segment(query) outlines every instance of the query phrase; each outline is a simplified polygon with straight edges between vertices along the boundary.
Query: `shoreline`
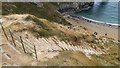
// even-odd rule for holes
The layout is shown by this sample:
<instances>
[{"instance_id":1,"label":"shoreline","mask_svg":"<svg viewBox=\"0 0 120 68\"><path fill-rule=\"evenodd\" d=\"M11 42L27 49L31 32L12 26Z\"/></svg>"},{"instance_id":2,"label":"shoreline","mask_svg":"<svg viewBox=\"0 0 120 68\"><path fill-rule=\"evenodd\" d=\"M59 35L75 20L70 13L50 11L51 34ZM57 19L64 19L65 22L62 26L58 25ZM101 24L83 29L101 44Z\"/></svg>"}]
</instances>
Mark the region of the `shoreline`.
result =
<instances>
[{"instance_id":1,"label":"shoreline","mask_svg":"<svg viewBox=\"0 0 120 68\"><path fill-rule=\"evenodd\" d=\"M99 21L88 18L87 18L83 16L78 16L70 14L70 16L76 18L81 19L90 23L92 23L105 26L117 28L120 27L120 25L118 24L114 24L106 22Z\"/></svg>"},{"instance_id":2,"label":"shoreline","mask_svg":"<svg viewBox=\"0 0 120 68\"><path fill-rule=\"evenodd\" d=\"M66 14L62 16L73 25L77 26L81 26L87 28L87 30L90 34L94 34L94 32L97 32L99 34L96 36L100 37L101 36L105 36L106 33L107 35L107 37L112 38L117 41L118 41L119 36L118 33L118 29L120 26L118 25L113 25L106 23L99 22L98 24L98 21L91 20L93 21L90 20L92 19L87 19L87 18L80 16L82 17L78 16L80 17L69 14Z\"/></svg>"}]
</instances>

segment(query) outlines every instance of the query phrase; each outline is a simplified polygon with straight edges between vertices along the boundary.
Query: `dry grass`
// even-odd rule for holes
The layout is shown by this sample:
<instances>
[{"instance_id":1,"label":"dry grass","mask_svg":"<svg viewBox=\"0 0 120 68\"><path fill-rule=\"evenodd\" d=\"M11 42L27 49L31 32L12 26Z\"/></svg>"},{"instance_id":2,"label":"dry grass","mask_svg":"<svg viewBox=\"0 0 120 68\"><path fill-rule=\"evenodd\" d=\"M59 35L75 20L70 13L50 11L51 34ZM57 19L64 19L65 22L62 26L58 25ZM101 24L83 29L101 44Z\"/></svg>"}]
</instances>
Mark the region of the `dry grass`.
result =
<instances>
[{"instance_id":1,"label":"dry grass","mask_svg":"<svg viewBox=\"0 0 120 68\"><path fill-rule=\"evenodd\" d=\"M60 55L55 57L55 58L48 60L50 61L43 62L43 64L54 65L78 65L83 66L81 65L93 66L97 66L106 64L107 65L118 65L118 59L119 61L117 50L118 50L117 45L117 43L113 42L113 39L106 38L108 42L105 42L102 46L102 43L105 41L101 39L106 37L96 38L95 36L91 35L87 35L87 34L85 35L80 33L73 30L71 30L67 28L64 28L67 26L63 26L61 29L58 24L53 24L53 22L51 22L45 19L41 19L34 16L28 15L25 20L24 18L22 21L23 21L24 19L24 23L28 23L29 21L29 25L31 20L33 24L34 22L34 28L32 25L31 27L28 25L24 25L21 21L13 22L9 27L16 30L15 32L26 31L30 31L34 36L39 37L49 37L56 36L61 40L65 41L67 40L71 42L75 45L79 45L77 44L85 42L91 45L92 46L96 46L96 48L104 49L106 52L104 53L106 54L98 55L100 56L94 55L93 54L92 59L90 59L83 54L84 53L76 52L64 52L60 53ZM97 42L94 40L101 40L101 42ZM108 48L110 49L106 51L106 49ZM24 28L25 26L26 28L26 29ZM16 28L19 27L18 29ZM82 40L83 42L80 41ZM7 26L6 28L8 28ZM98 62L99 61L101 62Z\"/></svg>"},{"instance_id":2,"label":"dry grass","mask_svg":"<svg viewBox=\"0 0 120 68\"><path fill-rule=\"evenodd\" d=\"M67 51L69 52L62 52L57 56L52 59L49 60L42 63L43 65L46 64L50 66L100 66L101 64L99 62L90 60L90 59L83 54L84 53L78 52L73 52L69 51L71 52Z\"/></svg>"}]
</instances>

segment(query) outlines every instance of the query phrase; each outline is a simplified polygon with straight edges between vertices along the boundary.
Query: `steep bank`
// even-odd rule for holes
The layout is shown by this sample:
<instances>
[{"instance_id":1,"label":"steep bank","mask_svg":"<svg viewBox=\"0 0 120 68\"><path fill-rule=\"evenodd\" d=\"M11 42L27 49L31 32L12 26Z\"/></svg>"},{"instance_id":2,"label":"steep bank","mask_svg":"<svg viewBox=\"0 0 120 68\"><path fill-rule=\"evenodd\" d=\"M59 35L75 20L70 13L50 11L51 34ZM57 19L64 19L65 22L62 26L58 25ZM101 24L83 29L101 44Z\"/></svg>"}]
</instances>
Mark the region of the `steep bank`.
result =
<instances>
[{"instance_id":1,"label":"steep bank","mask_svg":"<svg viewBox=\"0 0 120 68\"><path fill-rule=\"evenodd\" d=\"M23 2L9 2L11 3L7 2L3 2L2 4L2 8L5 8L3 9L2 10L2 15L18 14L31 14L36 16L39 17L47 19L47 20L55 22L66 25L70 25L70 23L65 20L62 16L63 15L61 15L57 12L56 8L53 4L45 2L43 3L36 2L38 3L28 2L29 3Z\"/></svg>"},{"instance_id":2,"label":"steep bank","mask_svg":"<svg viewBox=\"0 0 120 68\"><path fill-rule=\"evenodd\" d=\"M79 26L66 26L52 22L48 21L48 20L36 17L33 15L25 14L19 15L21 14L12 14L14 15L9 15L5 16L2 18L3 22L3 25L7 34L9 37L9 41L12 41L8 30L9 29L11 30L17 46L16 48L11 42L6 41L3 33L1 35L4 40L2 40L7 42L2 42L1 47L2 45L3 49L2 53L4 58L3 63L3 65L72 65L72 66L76 65L81 66L87 65L91 66L106 65L118 65L118 54L117 49L118 51L117 44L117 43L112 39L104 37L97 38L93 35L89 34L87 30L83 27ZM21 44L19 37L20 36L22 36L25 46L27 53L27 54L24 53L22 49ZM34 44L37 48L38 60L39 60L36 64L35 61L35 55L33 51L33 48ZM26 62L21 61L21 57L25 59L26 58L27 58ZM84 63L84 60L78 58L82 58L86 60ZM67 57L63 58L61 58L65 56ZM64 59L68 59L69 60L64 60ZM97 61L101 61L102 62L97 62ZM72 54L68 54L72 52ZM10 61L8 60L6 59L10 59ZM14 51L14 56L13 54ZM51 60L51 64L50 62Z\"/></svg>"},{"instance_id":3,"label":"steep bank","mask_svg":"<svg viewBox=\"0 0 120 68\"><path fill-rule=\"evenodd\" d=\"M3 25L4 27L6 32L9 37L9 41L7 41L1 29L0 29L2 33L0 33L1 37L5 39L0 43L2 43L0 46L4 47L3 48L2 55L3 53L3 65L29 65L27 66L38 65L45 66L49 65L53 66L53 65L57 66L58 65L62 66L60 65L68 66L66 65L72 66L76 65L81 66L99 66L104 65L102 66L113 65L118 65L119 63L118 50L118 46L117 48L118 43L113 40L113 39L105 37L97 37L93 34L90 34L86 28L80 25L68 25L68 23L65 27L65 24L67 23L63 22L60 23L61 17L60 19L55 16L54 18L54 15L57 11L51 8L51 4L46 3L48 6L50 11L48 11L48 8L44 6L44 3L39 5L35 4L34 8L30 9L32 8L34 3L30 4L32 3L25 4L27 3L18 3L18 5L13 3L7 3L5 8L7 13L7 14L3 16L2 20L3 20L2 26ZM20 36L22 36L23 42L25 46L27 53L24 53L20 39L19 35ZM10 33L8 29L10 29L15 40L17 47L15 47L12 41ZM36 45L38 57L38 61L36 61L36 59L35 54L33 49L35 44L35 47ZM50 14L53 20L52 21L49 19L49 15L48 12L51 13L53 12L51 11L56 11L51 14ZM41 8L45 8L43 10L39 9L39 10L37 10L38 8L37 7ZM13 7L9 9L9 6L11 6ZM26 4L26 7L22 7L22 5L25 6ZM45 12L47 13L45 14L41 14ZM70 21L73 23L76 23L72 21ZM59 20L54 20L54 19L58 19ZM33 11L33 15L31 15L32 13ZM35 9L36 11L32 10ZM69 23L71 22L66 21ZM27 7L30 6L30 8ZM18 6L19 4L19 8Z\"/></svg>"}]
</instances>

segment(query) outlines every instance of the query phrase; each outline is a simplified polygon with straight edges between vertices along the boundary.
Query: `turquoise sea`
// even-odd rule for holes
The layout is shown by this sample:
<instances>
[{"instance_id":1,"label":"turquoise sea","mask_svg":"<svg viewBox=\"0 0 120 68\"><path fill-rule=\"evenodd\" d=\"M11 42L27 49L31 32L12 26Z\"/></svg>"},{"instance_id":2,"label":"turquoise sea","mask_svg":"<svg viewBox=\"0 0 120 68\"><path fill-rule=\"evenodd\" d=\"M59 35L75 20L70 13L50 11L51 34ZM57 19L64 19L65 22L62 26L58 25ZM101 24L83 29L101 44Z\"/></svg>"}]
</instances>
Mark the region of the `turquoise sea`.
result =
<instances>
[{"instance_id":1,"label":"turquoise sea","mask_svg":"<svg viewBox=\"0 0 120 68\"><path fill-rule=\"evenodd\" d=\"M85 10L75 14L75 15L80 16L81 16L92 19L98 21L100 21L104 23L117 24L118 24L118 19L120 19L118 16L118 12L119 14L118 9L118 2L95 2L94 6L88 10Z\"/></svg>"}]
</instances>

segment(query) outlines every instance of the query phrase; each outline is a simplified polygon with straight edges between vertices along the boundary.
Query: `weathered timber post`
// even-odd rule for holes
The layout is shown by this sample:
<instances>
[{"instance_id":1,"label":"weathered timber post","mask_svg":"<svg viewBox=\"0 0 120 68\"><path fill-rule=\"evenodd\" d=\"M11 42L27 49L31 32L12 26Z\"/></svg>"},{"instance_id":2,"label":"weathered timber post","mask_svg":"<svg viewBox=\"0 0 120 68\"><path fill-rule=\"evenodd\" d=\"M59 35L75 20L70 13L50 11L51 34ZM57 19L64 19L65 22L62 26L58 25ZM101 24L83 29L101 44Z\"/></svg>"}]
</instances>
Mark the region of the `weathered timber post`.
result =
<instances>
[{"instance_id":1,"label":"weathered timber post","mask_svg":"<svg viewBox=\"0 0 120 68\"><path fill-rule=\"evenodd\" d=\"M36 50L36 46L34 44L34 48L36 59L37 61L38 59Z\"/></svg>"},{"instance_id":2,"label":"weathered timber post","mask_svg":"<svg viewBox=\"0 0 120 68\"><path fill-rule=\"evenodd\" d=\"M2 27L2 23L0 23L2 29L7 40L8 40L8 37L5 31L3 25Z\"/></svg>"},{"instance_id":3,"label":"weathered timber post","mask_svg":"<svg viewBox=\"0 0 120 68\"><path fill-rule=\"evenodd\" d=\"M25 54L26 52L25 47L23 43L22 37L20 36L21 43L24 51Z\"/></svg>"},{"instance_id":4,"label":"weathered timber post","mask_svg":"<svg viewBox=\"0 0 120 68\"><path fill-rule=\"evenodd\" d=\"M10 34L14 45L16 47L15 41L13 37L12 32L10 30L9 28L9 30Z\"/></svg>"}]
</instances>

